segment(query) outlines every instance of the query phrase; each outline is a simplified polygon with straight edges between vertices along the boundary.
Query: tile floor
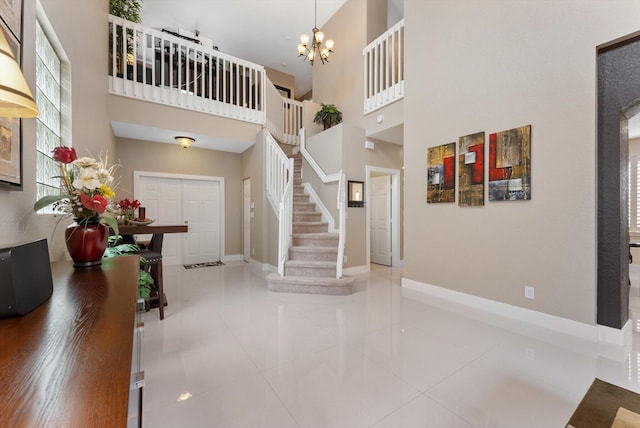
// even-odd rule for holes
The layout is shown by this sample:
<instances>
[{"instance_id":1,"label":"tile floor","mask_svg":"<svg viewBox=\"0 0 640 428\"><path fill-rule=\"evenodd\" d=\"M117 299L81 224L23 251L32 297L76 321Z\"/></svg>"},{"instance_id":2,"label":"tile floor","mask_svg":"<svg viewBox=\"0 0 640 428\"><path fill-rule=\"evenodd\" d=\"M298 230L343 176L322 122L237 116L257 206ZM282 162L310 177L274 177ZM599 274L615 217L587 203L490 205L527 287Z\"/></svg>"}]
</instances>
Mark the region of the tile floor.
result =
<instances>
[{"instance_id":1,"label":"tile floor","mask_svg":"<svg viewBox=\"0 0 640 428\"><path fill-rule=\"evenodd\" d=\"M224 266L186 270L179 266L165 267L165 287L169 302L164 321L159 321L156 309L143 315L146 328L142 351L142 363L145 373L144 428L216 427L313 428L404 428L415 427L450 428L563 428L594 377L640 392L640 335L634 331L634 343L627 349L608 349L555 334L450 307L446 309L421 302L420 297L400 288L401 270L372 265L371 273L357 276L358 292L350 296L325 296L273 293L266 290L264 275L239 262ZM631 309L635 319L640 311L640 298L632 296ZM640 285L640 270L632 271L632 280Z\"/></svg>"}]
</instances>

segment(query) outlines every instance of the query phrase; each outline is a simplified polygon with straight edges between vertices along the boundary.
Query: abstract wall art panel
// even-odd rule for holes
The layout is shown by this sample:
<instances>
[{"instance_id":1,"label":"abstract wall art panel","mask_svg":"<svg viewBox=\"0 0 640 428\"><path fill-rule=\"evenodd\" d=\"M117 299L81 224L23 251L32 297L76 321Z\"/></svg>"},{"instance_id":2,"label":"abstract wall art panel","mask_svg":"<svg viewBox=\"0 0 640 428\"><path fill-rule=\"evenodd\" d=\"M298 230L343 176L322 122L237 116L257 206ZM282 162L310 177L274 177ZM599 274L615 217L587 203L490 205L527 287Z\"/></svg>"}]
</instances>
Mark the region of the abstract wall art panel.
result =
<instances>
[{"instance_id":1,"label":"abstract wall art panel","mask_svg":"<svg viewBox=\"0 0 640 428\"><path fill-rule=\"evenodd\" d=\"M489 163L489 201L531 200L531 125L521 127L490 134Z\"/></svg>"},{"instance_id":2,"label":"abstract wall art panel","mask_svg":"<svg viewBox=\"0 0 640 428\"><path fill-rule=\"evenodd\" d=\"M459 188L458 200L459 206L484 206L484 152L485 132L480 132L459 138L458 165Z\"/></svg>"},{"instance_id":3,"label":"abstract wall art panel","mask_svg":"<svg viewBox=\"0 0 640 428\"><path fill-rule=\"evenodd\" d=\"M455 202L455 142L427 149L427 203Z\"/></svg>"}]
</instances>

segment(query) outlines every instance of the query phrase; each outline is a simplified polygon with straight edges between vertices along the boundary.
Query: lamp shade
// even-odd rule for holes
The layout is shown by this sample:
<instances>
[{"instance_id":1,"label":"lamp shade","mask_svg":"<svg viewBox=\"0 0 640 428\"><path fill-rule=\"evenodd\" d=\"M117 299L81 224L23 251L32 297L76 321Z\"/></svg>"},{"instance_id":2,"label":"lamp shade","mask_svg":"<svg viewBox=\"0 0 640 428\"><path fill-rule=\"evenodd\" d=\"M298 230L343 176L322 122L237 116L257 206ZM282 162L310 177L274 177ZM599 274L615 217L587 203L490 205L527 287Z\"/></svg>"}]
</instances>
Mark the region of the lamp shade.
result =
<instances>
[{"instance_id":1,"label":"lamp shade","mask_svg":"<svg viewBox=\"0 0 640 428\"><path fill-rule=\"evenodd\" d=\"M39 112L34 99L30 91L19 65L16 61L3 31L0 28L0 116L5 117L22 117L29 118L38 116Z\"/></svg>"}]
</instances>

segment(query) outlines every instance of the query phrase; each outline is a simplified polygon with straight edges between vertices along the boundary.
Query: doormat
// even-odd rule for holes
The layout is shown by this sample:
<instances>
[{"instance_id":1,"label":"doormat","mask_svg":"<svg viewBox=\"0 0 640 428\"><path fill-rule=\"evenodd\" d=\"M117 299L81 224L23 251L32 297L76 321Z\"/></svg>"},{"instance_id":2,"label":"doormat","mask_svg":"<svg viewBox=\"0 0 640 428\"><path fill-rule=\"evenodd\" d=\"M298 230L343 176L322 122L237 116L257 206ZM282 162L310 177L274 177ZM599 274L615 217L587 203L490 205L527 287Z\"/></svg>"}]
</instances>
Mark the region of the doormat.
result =
<instances>
[{"instance_id":1,"label":"doormat","mask_svg":"<svg viewBox=\"0 0 640 428\"><path fill-rule=\"evenodd\" d=\"M596 378L572 416L566 428L583 428L638 427L637 421L640 419L640 395L628 390L597 379Z\"/></svg>"},{"instance_id":2,"label":"doormat","mask_svg":"<svg viewBox=\"0 0 640 428\"><path fill-rule=\"evenodd\" d=\"M223 266L225 265L222 261L219 261L215 262L207 262L203 263L187 264L183 265L184 269L189 269L205 267L216 266Z\"/></svg>"}]
</instances>

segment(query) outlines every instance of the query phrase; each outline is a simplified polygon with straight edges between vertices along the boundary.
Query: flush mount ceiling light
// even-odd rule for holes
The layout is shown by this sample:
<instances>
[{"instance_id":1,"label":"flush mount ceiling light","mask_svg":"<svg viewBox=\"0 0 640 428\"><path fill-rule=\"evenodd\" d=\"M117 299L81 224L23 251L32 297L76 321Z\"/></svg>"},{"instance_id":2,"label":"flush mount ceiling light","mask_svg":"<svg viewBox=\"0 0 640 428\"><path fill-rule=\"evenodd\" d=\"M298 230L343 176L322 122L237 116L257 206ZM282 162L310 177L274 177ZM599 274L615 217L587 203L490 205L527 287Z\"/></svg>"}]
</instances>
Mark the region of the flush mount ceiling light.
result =
<instances>
[{"instance_id":1,"label":"flush mount ceiling light","mask_svg":"<svg viewBox=\"0 0 640 428\"><path fill-rule=\"evenodd\" d=\"M325 34L317 28L317 0L315 0L314 28L312 30L312 38L310 47L309 45L309 35L303 33L300 37L300 43L298 46L298 55L304 57L303 60L309 59L311 65L313 65L315 60L319 58L322 63L328 62L329 55L333 53L334 41L332 40L328 40L324 41Z\"/></svg>"},{"instance_id":2,"label":"flush mount ceiling light","mask_svg":"<svg viewBox=\"0 0 640 428\"><path fill-rule=\"evenodd\" d=\"M3 70L0 74L0 116L9 117L19 117L30 118L38 116L39 112L19 65L16 61L2 29L0 29L0 70Z\"/></svg>"},{"instance_id":3,"label":"flush mount ceiling light","mask_svg":"<svg viewBox=\"0 0 640 428\"><path fill-rule=\"evenodd\" d=\"M176 136L175 139L183 148L189 148L195 141L195 139L191 137L185 136Z\"/></svg>"}]
</instances>

